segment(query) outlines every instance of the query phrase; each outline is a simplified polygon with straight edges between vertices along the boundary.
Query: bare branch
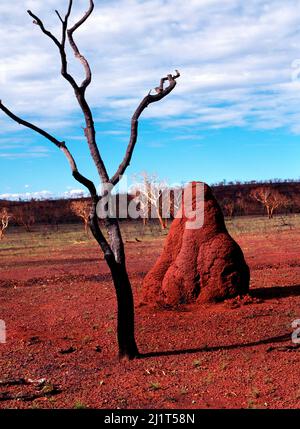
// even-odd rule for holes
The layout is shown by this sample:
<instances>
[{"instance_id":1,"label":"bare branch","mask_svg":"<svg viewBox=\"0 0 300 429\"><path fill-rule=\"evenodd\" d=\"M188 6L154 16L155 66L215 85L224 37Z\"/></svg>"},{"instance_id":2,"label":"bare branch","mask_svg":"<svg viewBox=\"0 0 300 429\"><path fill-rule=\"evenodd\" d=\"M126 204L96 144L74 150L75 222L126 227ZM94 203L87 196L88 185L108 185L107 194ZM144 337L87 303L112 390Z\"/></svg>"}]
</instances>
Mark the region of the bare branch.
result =
<instances>
[{"instance_id":1,"label":"bare branch","mask_svg":"<svg viewBox=\"0 0 300 429\"><path fill-rule=\"evenodd\" d=\"M49 31L45 29L44 25L40 18L39 18L29 10L28 9L28 14L34 19L33 23L39 26L44 34L46 35L53 40L53 41L57 46L60 50L61 49L61 45L57 38Z\"/></svg>"},{"instance_id":2,"label":"bare branch","mask_svg":"<svg viewBox=\"0 0 300 429\"><path fill-rule=\"evenodd\" d=\"M61 16L57 10L55 10L55 12L57 15L62 24L64 24L64 21Z\"/></svg>"},{"instance_id":3,"label":"bare branch","mask_svg":"<svg viewBox=\"0 0 300 429\"><path fill-rule=\"evenodd\" d=\"M73 33L79 26L83 24L90 15L94 8L94 4L92 0L90 0L90 7L82 19L77 22L70 30L67 30L68 20L72 10L72 0L69 0L68 10L62 25L62 42L60 43L50 32L46 31L41 20L30 11L28 12L36 21L44 33L53 40L59 49L62 64L61 71L62 76L70 83L74 90L75 95L84 115L86 124L85 134L91 154L100 177L104 183L109 182L109 177L105 166L96 143L96 134L92 112L84 96L85 89L91 81L91 71L88 62L80 53L73 39ZM72 47L76 55L83 64L86 71L86 77L79 88L75 80L68 72L68 67L65 49L66 34L67 34Z\"/></svg>"},{"instance_id":4,"label":"bare branch","mask_svg":"<svg viewBox=\"0 0 300 429\"><path fill-rule=\"evenodd\" d=\"M261 186L251 190L250 197L263 204L267 211L268 217L272 219L274 210L280 207L286 207L288 204L288 198L275 189L265 186Z\"/></svg>"},{"instance_id":5,"label":"bare branch","mask_svg":"<svg viewBox=\"0 0 300 429\"><path fill-rule=\"evenodd\" d=\"M62 22L62 41L61 43L64 50L65 50L66 34L67 32L68 20L70 16L72 9L73 1L71 0L69 0L69 4L68 9L66 13L65 18Z\"/></svg>"},{"instance_id":6,"label":"bare branch","mask_svg":"<svg viewBox=\"0 0 300 429\"><path fill-rule=\"evenodd\" d=\"M2 240L4 236L5 232L5 231L8 227L11 216L9 214L7 209L6 208L2 208L2 209L0 212L0 240Z\"/></svg>"},{"instance_id":7,"label":"bare branch","mask_svg":"<svg viewBox=\"0 0 300 429\"><path fill-rule=\"evenodd\" d=\"M37 133L41 135L47 139L64 152L65 155L69 162L74 178L88 188L92 196L96 196L97 192L95 187L93 183L78 172L77 166L73 157L69 151L64 141L60 141L50 134L44 130L35 125L20 118L10 111L7 107L3 105L0 99L0 109L8 116L12 119L19 124L31 129Z\"/></svg>"},{"instance_id":8,"label":"bare branch","mask_svg":"<svg viewBox=\"0 0 300 429\"><path fill-rule=\"evenodd\" d=\"M94 5L93 0L90 0L90 6L88 10L84 15L78 22L74 24L74 26L67 30L68 38L70 45L73 50L75 57L79 59L83 66L85 71L86 77L80 86L80 87L83 91L83 93L91 82L92 76L90 67L88 62L86 58L81 54L77 45L74 40L73 35L73 34L89 17L93 11L94 7Z\"/></svg>"},{"instance_id":9,"label":"bare branch","mask_svg":"<svg viewBox=\"0 0 300 429\"><path fill-rule=\"evenodd\" d=\"M89 17L93 11L94 7L94 3L93 0L90 0L89 10L88 8L88 10L80 20L76 23L74 25L69 31L72 33L78 29Z\"/></svg>"},{"instance_id":10,"label":"bare branch","mask_svg":"<svg viewBox=\"0 0 300 429\"><path fill-rule=\"evenodd\" d=\"M72 155L67 147L65 143L60 148L65 155L68 161L71 168L72 174L74 178L88 189L90 193L92 198L97 200L98 203L99 199L94 183L88 179L79 172L75 161Z\"/></svg>"},{"instance_id":11,"label":"bare branch","mask_svg":"<svg viewBox=\"0 0 300 429\"><path fill-rule=\"evenodd\" d=\"M90 226L92 232L96 240L100 246L105 256L105 258L109 259L113 258L113 252L108 242L104 236L99 226L97 214L96 209L98 203L100 199L97 193L94 183L88 179L84 176L78 171L76 163L72 155L65 144L61 148L68 160L71 167L73 177L80 183L84 185L89 191L92 199L92 204L89 216Z\"/></svg>"},{"instance_id":12,"label":"bare branch","mask_svg":"<svg viewBox=\"0 0 300 429\"><path fill-rule=\"evenodd\" d=\"M166 222L164 219L164 213L168 217L170 213L170 206L171 202L169 196L168 187L166 182L160 180L155 174L150 176L147 172L143 172L140 176L142 177L143 183L136 183L135 189L136 198L139 203L139 207L141 212L141 217L146 220L149 216L149 214L154 209L156 213L162 230L166 229Z\"/></svg>"},{"instance_id":13,"label":"bare branch","mask_svg":"<svg viewBox=\"0 0 300 429\"><path fill-rule=\"evenodd\" d=\"M137 108L131 120L131 133L129 142L124 158L122 162L119 166L116 172L109 181L114 185L117 184L127 168L129 166L136 143L138 135L138 120L143 111L147 108L149 104L156 102L160 100L166 96L173 90L176 85L176 80L180 75L179 71L175 69L175 75L170 74L166 77L162 78L160 82L160 86L156 88L157 94L153 95L149 93L141 102ZM170 84L164 89L164 84L167 80Z\"/></svg>"},{"instance_id":14,"label":"bare branch","mask_svg":"<svg viewBox=\"0 0 300 429\"><path fill-rule=\"evenodd\" d=\"M20 118L13 113L6 107L3 105L1 99L0 102L0 110L1 110L8 116L16 122L26 127L31 129L40 134L56 145L59 149L60 148L64 145L64 142L61 142L51 135L45 131L34 125Z\"/></svg>"},{"instance_id":15,"label":"bare branch","mask_svg":"<svg viewBox=\"0 0 300 429\"><path fill-rule=\"evenodd\" d=\"M107 241L103 235L99 227L98 222L96 210L97 203L99 202L99 197L94 183L81 174L78 170L75 160L66 145L64 141L60 141L45 131L31 123L24 120L20 118L11 112L8 108L3 105L0 99L0 109L8 116L16 122L36 132L46 138L50 141L64 153L69 163L74 179L86 187L89 191L93 202L90 216L90 220L92 227L92 231L95 237L102 249L106 257L112 257L113 253Z\"/></svg>"},{"instance_id":16,"label":"bare branch","mask_svg":"<svg viewBox=\"0 0 300 429\"><path fill-rule=\"evenodd\" d=\"M53 40L53 41L58 48L60 53L62 66L61 71L62 76L69 82L75 91L78 90L78 86L76 82L72 76L68 73L67 68L67 60L65 51L66 25L66 21L64 21L63 25L63 29L62 42L60 43L56 37L49 31L45 29L44 25L40 18L39 18L29 10L28 9L28 13L33 19L34 17L34 23L38 25L41 29L43 33Z\"/></svg>"},{"instance_id":17,"label":"bare branch","mask_svg":"<svg viewBox=\"0 0 300 429\"><path fill-rule=\"evenodd\" d=\"M69 4L67 12L65 16L65 22L67 22L69 17L71 13L73 2L72 0L69 0Z\"/></svg>"}]
</instances>

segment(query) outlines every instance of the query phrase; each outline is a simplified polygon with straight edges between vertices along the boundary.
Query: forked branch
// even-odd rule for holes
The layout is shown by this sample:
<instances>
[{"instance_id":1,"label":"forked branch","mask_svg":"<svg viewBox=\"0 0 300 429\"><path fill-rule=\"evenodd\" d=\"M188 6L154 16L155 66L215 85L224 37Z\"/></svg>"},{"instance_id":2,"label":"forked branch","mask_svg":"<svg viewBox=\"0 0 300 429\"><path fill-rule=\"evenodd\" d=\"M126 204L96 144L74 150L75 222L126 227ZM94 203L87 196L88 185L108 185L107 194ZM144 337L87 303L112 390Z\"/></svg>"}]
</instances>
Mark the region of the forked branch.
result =
<instances>
[{"instance_id":1,"label":"forked branch","mask_svg":"<svg viewBox=\"0 0 300 429\"><path fill-rule=\"evenodd\" d=\"M132 117L131 122L131 131L129 143L124 157L116 172L109 181L115 186L117 184L127 168L130 164L133 152L137 141L138 133L138 120L142 113L148 106L150 104L158 101L162 99L166 96L173 90L176 85L176 80L180 75L179 71L175 69L175 75L169 74L161 79L160 86L155 88L156 94L151 96L151 91L140 103ZM164 83L168 81L169 85L164 89Z\"/></svg>"},{"instance_id":2,"label":"forked branch","mask_svg":"<svg viewBox=\"0 0 300 429\"><path fill-rule=\"evenodd\" d=\"M45 27L41 19L37 16L30 10L27 11L30 16L34 19L34 24L38 25L43 33L49 37L55 44L58 48L60 53L62 65L62 74L64 78L70 82L70 83L76 92L80 89L84 92L87 87L91 81L91 72L89 64L85 57L81 54L73 38L73 34L88 18L91 14L94 8L94 4L92 0L90 0L90 5L89 9L79 21L71 28L67 29L68 25L68 21L72 10L73 2L72 0L69 0L69 4L67 12L64 19L62 17L60 13L56 10L55 11L62 25L62 37L61 42L48 30ZM84 67L85 71L86 77L80 86L78 86L74 78L68 73L67 66L67 61L65 49L65 44L67 34L71 46L73 50L76 57L80 60Z\"/></svg>"},{"instance_id":3,"label":"forked branch","mask_svg":"<svg viewBox=\"0 0 300 429\"><path fill-rule=\"evenodd\" d=\"M19 124L31 129L44 137L54 144L57 147L62 150L66 157L68 161L73 175L75 179L85 186L90 192L92 197L97 195L96 189L93 183L88 179L79 173L76 163L72 155L66 145L64 141L60 141L46 131L31 123L22 119L10 111L7 107L3 105L2 101L0 99L0 109L8 116L12 119Z\"/></svg>"},{"instance_id":4,"label":"forked branch","mask_svg":"<svg viewBox=\"0 0 300 429\"><path fill-rule=\"evenodd\" d=\"M38 17L29 10L28 9L28 14L34 19L33 23L39 26L42 32L46 35L51 39L53 40L53 41L59 49L61 48L61 44L58 40L50 31L46 30L46 29L43 23L39 17Z\"/></svg>"},{"instance_id":5,"label":"forked branch","mask_svg":"<svg viewBox=\"0 0 300 429\"><path fill-rule=\"evenodd\" d=\"M176 84L176 80L181 74L176 70L175 75L169 74L160 80L160 85L155 88L156 94L152 95L151 92L142 100L131 119L131 129L130 138L124 158L114 175L110 180L96 142L96 133L92 113L88 104L85 98L85 90L91 82L92 76L91 70L87 59L83 56L74 40L73 34L90 16L94 8L94 1L90 0L89 8L85 13L71 28L67 29L68 25L68 21L72 10L73 1L69 0L68 10L64 20L57 10L56 12L62 24L62 40L60 43L55 36L45 28L42 21L30 11L28 11L29 15L33 17L36 24L40 26L42 32L52 39L59 49L61 58L62 68L61 72L64 78L69 81L73 88L77 99L84 115L86 124L85 133L92 157L101 178L104 183L111 182L113 186L119 182L120 178L124 173L127 167L129 166L136 143L138 134L138 120L143 111L147 108L149 104L159 101L170 93L174 88ZM70 45L73 50L75 57L79 59L83 66L85 71L85 78L79 87L74 78L69 74L65 49L66 36L67 34ZM169 83L167 87L164 87L166 81Z\"/></svg>"},{"instance_id":6,"label":"forked branch","mask_svg":"<svg viewBox=\"0 0 300 429\"><path fill-rule=\"evenodd\" d=\"M50 31L47 31L41 19L29 10L28 9L28 14L34 19L33 23L39 26L42 32L52 40L55 44L58 47L61 59L61 73L64 78L70 83L74 90L74 91L78 90L78 86L75 80L68 72L68 67L66 54L65 50L66 30L68 15L66 15L66 18L62 25L63 25L62 35L62 39L61 43Z\"/></svg>"},{"instance_id":7,"label":"forked branch","mask_svg":"<svg viewBox=\"0 0 300 429\"><path fill-rule=\"evenodd\" d=\"M80 183L87 188L90 193L92 200L92 207L90 216L90 220L93 227L93 233L96 232L95 237L102 249L104 253L107 258L112 258L113 254L111 248L99 227L97 218L96 207L100 199L97 193L94 183L79 172L74 158L66 145L64 141L60 141L53 136L48 133L35 125L20 118L11 112L7 107L3 105L2 101L0 99L0 109L8 116L16 122L32 130L46 138L51 142L57 147L62 150L68 161L72 172L73 177Z\"/></svg>"},{"instance_id":8,"label":"forked branch","mask_svg":"<svg viewBox=\"0 0 300 429\"><path fill-rule=\"evenodd\" d=\"M35 23L40 26L42 32L52 39L58 47L60 53L62 66L61 71L62 76L70 83L74 90L76 98L79 104L85 119L86 126L85 130L85 134L90 151L92 157L99 175L104 183L109 182L109 177L106 168L99 151L96 141L96 134L92 112L85 98L85 91L91 80L91 70L88 62L80 52L73 38L73 33L86 21L93 11L94 5L93 1L91 0L89 10L84 15L73 27L68 30L68 22L72 9L73 1L69 0L68 10L64 19L61 16L57 11L59 18L62 23L62 40L60 43L52 33L46 30L41 20L30 11L28 11L29 15L35 19ZM73 77L68 72L67 58L65 49L66 35L68 35L68 38L75 55L82 63L84 67L86 76L80 87Z\"/></svg>"},{"instance_id":9,"label":"forked branch","mask_svg":"<svg viewBox=\"0 0 300 429\"><path fill-rule=\"evenodd\" d=\"M151 92L141 101L134 114L131 121L131 133L129 143L123 160L112 179L110 179L96 142L96 133L92 111L85 97L85 91L91 81L91 71L88 61L81 53L73 37L75 32L90 16L94 8L94 2L89 0L89 10L68 30L68 23L72 9L73 1L69 0L69 5L65 18L56 10L56 14L62 26L62 36L60 41L49 31L45 27L41 19L28 10L29 15L34 19L34 23L38 25L43 33L52 40L59 50L61 61L61 74L72 86L77 100L84 116L86 125L85 134L92 158L103 183L115 185L120 180L120 176L124 173L130 162L137 139L139 117L147 106L152 103L160 100L172 91L176 84L176 80L179 76L179 71L174 75L170 74L161 79L159 87L155 88L156 94L152 95ZM110 245L104 236L100 228L96 211L97 205L101 197L98 196L94 183L85 177L79 172L75 161L64 141L60 141L50 134L35 125L20 118L13 113L0 101L0 109L14 121L28 128L45 137L63 152L69 162L74 178L88 189L92 198L92 205L89 220L91 231L103 251L112 275L118 302L118 334L119 354L121 358L127 358L131 359L140 355L135 341L134 326L134 307L132 291L126 267L124 246L118 220L107 215L105 224L107 229ZM68 71L68 67L66 51L66 42L67 38L75 55L81 62L85 71L85 77L80 86ZM165 88L165 82L169 83Z\"/></svg>"},{"instance_id":10,"label":"forked branch","mask_svg":"<svg viewBox=\"0 0 300 429\"><path fill-rule=\"evenodd\" d=\"M80 87L83 92L85 91L88 86L91 82L92 77L91 70L89 64L87 60L81 53L77 45L74 40L73 35L73 34L89 17L93 11L94 7L94 4L92 0L90 0L90 6L88 10L80 20L76 23L75 23L73 27L67 30L68 39L71 47L73 50L75 57L79 59L83 66L85 71L86 77L82 83Z\"/></svg>"}]
</instances>

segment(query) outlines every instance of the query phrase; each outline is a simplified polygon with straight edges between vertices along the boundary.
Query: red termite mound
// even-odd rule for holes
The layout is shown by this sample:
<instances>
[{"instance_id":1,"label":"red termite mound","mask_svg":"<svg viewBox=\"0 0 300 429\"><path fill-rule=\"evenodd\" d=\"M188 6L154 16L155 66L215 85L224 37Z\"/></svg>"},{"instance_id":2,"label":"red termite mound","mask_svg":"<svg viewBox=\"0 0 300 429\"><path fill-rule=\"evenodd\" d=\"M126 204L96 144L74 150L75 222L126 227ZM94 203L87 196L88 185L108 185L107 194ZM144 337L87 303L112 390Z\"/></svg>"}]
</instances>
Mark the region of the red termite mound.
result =
<instances>
[{"instance_id":1,"label":"red termite mound","mask_svg":"<svg viewBox=\"0 0 300 429\"><path fill-rule=\"evenodd\" d=\"M184 191L185 198L187 193L191 198L190 211L182 204L182 216L175 219L172 224L162 254L145 278L142 291L142 303L155 305L172 306L197 301L203 303L207 302L220 301L239 295L248 294L250 274L241 249L229 234L226 228L222 211L209 186L200 182L191 182ZM200 217L204 214L203 225L194 229L190 229L192 209ZM203 192L195 192L200 188Z\"/></svg>"}]
</instances>

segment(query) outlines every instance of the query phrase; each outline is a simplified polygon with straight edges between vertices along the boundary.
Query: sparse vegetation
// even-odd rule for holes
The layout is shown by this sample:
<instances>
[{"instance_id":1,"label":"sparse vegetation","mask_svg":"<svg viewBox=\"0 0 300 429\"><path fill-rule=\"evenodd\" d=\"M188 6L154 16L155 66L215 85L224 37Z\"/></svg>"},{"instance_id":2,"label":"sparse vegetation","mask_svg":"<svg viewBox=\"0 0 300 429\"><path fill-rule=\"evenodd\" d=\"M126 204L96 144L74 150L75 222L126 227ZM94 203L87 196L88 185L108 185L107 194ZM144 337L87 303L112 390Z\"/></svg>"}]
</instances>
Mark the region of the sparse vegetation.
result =
<instances>
[{"instance_id":1,"label":"sparse vegetation","mask_svg":"<svg viewBox=\"0 0 300 429\"><path fill-rule=\"evenodd\" d=\"M24 227L27 232L31 232L36 220L35 216L34 207L35 201L30 201L32 202L25 203L21 205L17 205L13 210L13 218L15 222L19 225Z\"/></svg>"},{"instance_id":2,"label":"sparse vegetation","mask_svg":"<svg viewBox=\"0 0 300 429\"><path fill-rule=\"evenodd\" d=\"M84 403L80 401L76 401L74 404L73 408L76 409L84 409L88 408Z\"/></svg>"},{"instance_id":3,"label":"sparse vegetation","mask_svg":"<svg viewBox=\"0 0 300 429\"><path fill-rule=\"evenodd\" d=\"M89 200L85 200L81 200L71 201L70 206L70 210L77 216L83 220L85 233L88 235L89 227L88 222L89 224L89 218L91 210L91 203Z\"/></svg>"},{"instance_id":4,"label":"sparse vegetation","mask_svg":"<svg viewBox=\"0 0 300 429\"><path fill-rule=\"evenodd\" d=\"M251 392L251 396L256 399L260 397L260 391L255 387L253 387Z\"/></svg>"},{"instance_id":5,"label":"sparse vegetation","mask_svg":"<svg viewBox=\"0 0 300 429\"><path fill-rule=\"evenodd\" d=\"M161 389L161 386L159 382L151 382L150 385L150 389L155 391Z\"/></svg>"},{"instance_id":6,"label":"sparse vegetation","mask_svg":"<svg viewBox=\"0 0 300 429\"><path fill-rule=\"evenodd\" d=\"M201 367L202 361L198 359L196 359L193 361L193 365L196 369L197 368Z\"/></svg>"},{"instance_id":7,"label":"sparse vegetation","mask_svg":"<svg viewBox=\"0 0 300 429\"><path fill-rule=\"evenodd\" d=\"M0 239L1 241L4 237L5 232L8 227L10 218L10 216L7 209L6 208L2 208L0 212Z\"/></svg>"},{"instance_id":8,"label":"sparse vegetation","mask_svg":"<svg viewBox=\"0 0 300 429\"><path fill-rule=\"evenodd\" d=\"M289 201L287 197L283 194L272 188L267 186L261 186L254 189L250 191L250 197L255 200L262 204L265 208L269 219L272 219L275 210L281 207L287 207Z\"/></svg>"}]
</instances>

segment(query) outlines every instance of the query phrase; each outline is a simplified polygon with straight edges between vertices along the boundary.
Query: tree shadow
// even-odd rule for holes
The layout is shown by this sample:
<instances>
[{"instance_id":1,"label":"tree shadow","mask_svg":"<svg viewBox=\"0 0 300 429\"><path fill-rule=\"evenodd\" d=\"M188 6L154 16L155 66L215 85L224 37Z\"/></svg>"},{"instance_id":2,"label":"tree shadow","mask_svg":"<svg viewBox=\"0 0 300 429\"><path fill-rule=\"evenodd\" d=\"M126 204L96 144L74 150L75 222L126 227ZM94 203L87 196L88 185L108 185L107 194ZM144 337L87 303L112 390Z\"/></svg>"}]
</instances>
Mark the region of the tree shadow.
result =
<instances>
[{"instance_id":1,"label":"tree shadow","mask_svg":"<svg viewBox=\"0 0 300 429\"><path fill-rule=\"evenodd\" d=\"M300 285L293 285L291 286L278 286L254 289L249 292L250 296L266 300L270 299L287 297L292 296L300 296Z\"/></svg>"},{"instance_id":2,"label":"tree shadow","mask_svg":"<svg viewBox=\"0 0 300 429\"><path fill-rule=\"evenodd\" d=\"M211 352L223 350L228 350L251 347L276 343L281 343L290 340L291 342L291 333L287 333L280 336L268 338L252 342L244 343L238 343L226 345L214 346L205 346L197 348L193 348L178 350L170 350L153 352L143 353L140 354L139 358L143 359L144 358L168 356L174 356L184 354L190 354L202 352ZM280 298L292 296L300 296L300 285L294 285L290 286L278 286L263 288L252 289L249 294L253 297L262 299L264 300Z\"/></svg>"},{"instance_id":3,"label":"tree shadow","mask_svg":"<svg viewBox=\"0 0 300 429\"><path fill-rule=\"evenodd\" d=\"M264 339L252 342L244 343L238 343L226 345L214 346L205 346L198 348L194 348L178 350L172 350L162 351L143 353L140 354L139 358L143 359L144 358L157 357L170 356L174 356L184 354L190 354L202 352L211 352L223 350L230 350L251 347L270 344L275 343L281 343L286 341L291 340L291 335L292 334L288 333L283 335Z\"/></svg>"}]
</instances>

